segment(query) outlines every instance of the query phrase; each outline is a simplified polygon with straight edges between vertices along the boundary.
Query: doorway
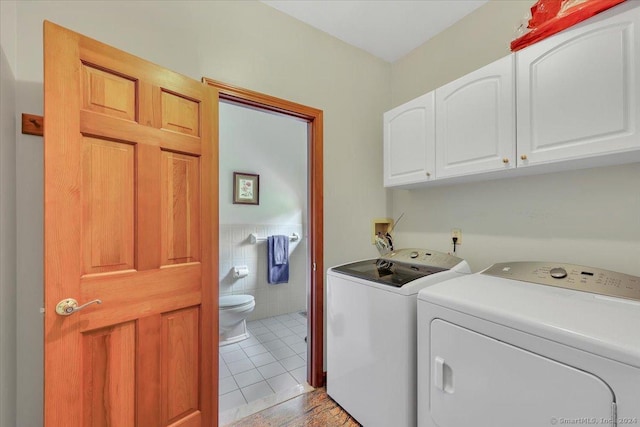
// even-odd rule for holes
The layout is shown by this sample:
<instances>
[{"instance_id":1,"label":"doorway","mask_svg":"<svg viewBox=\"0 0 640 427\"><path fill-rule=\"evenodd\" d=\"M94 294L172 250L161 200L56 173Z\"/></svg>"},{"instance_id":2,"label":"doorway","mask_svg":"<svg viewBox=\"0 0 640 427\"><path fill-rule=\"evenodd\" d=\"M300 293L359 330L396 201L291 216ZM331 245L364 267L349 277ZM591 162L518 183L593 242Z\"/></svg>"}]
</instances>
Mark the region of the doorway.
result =
<instances>
[{"instance_id":1,"label":"doorway","mask_svg":"<svg viewBox=\"0 0 640 427\"><path fill-rule=\"evenodd\" d=\"M242 343L221 347L220 367L221 371L221 394L225 391L233 392L237 401L243 404L249 397L277 391L295 379L295 384L306 382L316 388L324 384L323 361L323 329L322 194L322 111L259 93L231 86L205 78L205 82L219 90L221 129L221 141L225 130L224 120L234 121L228 126L236 126L241 140L254 139L256 146L245 147L241 141L230 152L221 146L220 154L221 240L221 294L249 294L255 297L255 313L248 318L249 333L254 335ZM284 234L291 236L290 251L293 284L267 285L265 272L266 236L273 234ZM231 205L232 172L260 175L260 206ZM297 135L296 146L285 147L276 138L269 142L266 131L254 130L258 135L251 135L250 123L265 121L279 122ZM234 267L239 267L228 251L234 251L248 261L249 276L242 282L233 277ZM244 369L237 380L230 374L225 381L223 374L229 366L229 362L235 370ZM266 221L272 225L259 224L254 215L261 210L267 213ZM234 361L235 357L244 358L259 364L252 366ZM224 411L231 395L220 398L220 411ZM280 363L272 363L272 372L262 363L273 358ZM271 374L283 368L288 372L280 373L277 381ZM249 230L260 240L252 244ZM226 230L226 223L243 223ZM291 205L289 212L282 212L283 205ZM288 221L273 219L284 214ZM251 355L246 352L261 351L260 355ZM224 204L229 204L229 212L225 212ZM247 157L244 161L240 158L244 152ZM244 125L238 122L244 116ZM306 366L300 366L302 357ZM281 172L272 174L274 168ZM276 350L271 356L267 351ZM242 170L245 164L250 170ZM279 355L286 361L277 360Z\"/></svg>"}]
</instances>

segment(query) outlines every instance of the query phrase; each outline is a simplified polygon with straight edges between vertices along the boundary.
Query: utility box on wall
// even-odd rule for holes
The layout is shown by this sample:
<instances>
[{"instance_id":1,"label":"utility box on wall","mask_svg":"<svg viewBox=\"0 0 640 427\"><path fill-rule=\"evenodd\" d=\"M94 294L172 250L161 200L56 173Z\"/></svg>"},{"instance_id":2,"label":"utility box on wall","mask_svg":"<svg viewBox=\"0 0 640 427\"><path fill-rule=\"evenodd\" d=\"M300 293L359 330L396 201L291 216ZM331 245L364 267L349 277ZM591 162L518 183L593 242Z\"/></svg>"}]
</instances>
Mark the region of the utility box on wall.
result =
<instances>
[{"instance_id":1,"label":"utility box on wall","mask_svg":"<svg viewBox=\"0 0 640 427\"><path fill-rule=\"evenodd\" d=\"M372 220L372 234L371 238L372 240L372 244L376 244L376 237L380 232L383 237L388 233L390 233L393 228L393 219L389 218L380 218Z\"/></svg>"}]
</instances>

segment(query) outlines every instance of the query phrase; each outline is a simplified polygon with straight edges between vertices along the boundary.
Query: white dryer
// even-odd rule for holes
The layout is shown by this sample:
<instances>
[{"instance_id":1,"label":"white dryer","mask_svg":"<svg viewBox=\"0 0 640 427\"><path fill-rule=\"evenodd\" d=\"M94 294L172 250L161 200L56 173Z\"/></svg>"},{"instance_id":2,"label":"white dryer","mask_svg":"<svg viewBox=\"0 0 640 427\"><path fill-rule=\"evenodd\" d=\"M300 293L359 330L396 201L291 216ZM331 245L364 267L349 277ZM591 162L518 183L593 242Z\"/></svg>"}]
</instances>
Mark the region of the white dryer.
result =
<instances>
[{"instance_id":1,"label":"white dryer","mask_svg":"<svg viewBox=\"0 0 640 427\"><path fill-rule=\"evenodd\" d=\"M417 292L423 288L471 272L467 262L454 256L426 249L401 249L381 258L361 261L331 268L327 273L327 393L359 422L366 427L414 427L417 421L416 344L417 325L416 320Z\"/></svg>"},{"instance_id":2,"label":"white dryer","mask_svg":"<svg viewBox=\"0 0 640 427\"><path fill-rule=\"evenodd\" d=\"M418 297L418 426L423 427L535 427L559 425L594 425L617 426L640 424L640 278L601 269L557 263L513 262L496 264L482 272L457 278L422 290Z\"/></svg>"}]
</instances>

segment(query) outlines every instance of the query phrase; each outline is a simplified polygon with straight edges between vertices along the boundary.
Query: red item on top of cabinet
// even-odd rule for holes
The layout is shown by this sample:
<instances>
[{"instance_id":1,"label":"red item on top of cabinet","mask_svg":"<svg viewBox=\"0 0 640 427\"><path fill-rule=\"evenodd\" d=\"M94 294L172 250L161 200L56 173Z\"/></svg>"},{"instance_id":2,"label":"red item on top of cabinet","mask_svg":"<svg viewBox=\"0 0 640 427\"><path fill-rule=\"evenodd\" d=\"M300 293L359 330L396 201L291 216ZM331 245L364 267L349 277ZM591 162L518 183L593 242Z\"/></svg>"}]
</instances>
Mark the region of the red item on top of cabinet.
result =
<instances>
[{"instance_id":1,"label":"red item on top of cabinet","mask_svg":"<svg viewBox=\"0 0 640 427\"><path fill-rule=\"evenodd\" d=\"M531 8L531 18L528 23L528 28L533 29L538 27L544 23L556 17L562 8L563 0L538 0Z\"/></svg>"},{"instance_id":2,"label":"red item on top of cabinet","mask_svg":"<svg viewBox=\"0 0 640 427\"><path fill-rule=\"evenodd\" d=\"M620 3L626 0L538 0L531 9L531 13L532 17L529 21L528 27L531 31L512 41L511 44L511 51L517 51L559 32L595 15Z\"/></svg>"}]
</instances>

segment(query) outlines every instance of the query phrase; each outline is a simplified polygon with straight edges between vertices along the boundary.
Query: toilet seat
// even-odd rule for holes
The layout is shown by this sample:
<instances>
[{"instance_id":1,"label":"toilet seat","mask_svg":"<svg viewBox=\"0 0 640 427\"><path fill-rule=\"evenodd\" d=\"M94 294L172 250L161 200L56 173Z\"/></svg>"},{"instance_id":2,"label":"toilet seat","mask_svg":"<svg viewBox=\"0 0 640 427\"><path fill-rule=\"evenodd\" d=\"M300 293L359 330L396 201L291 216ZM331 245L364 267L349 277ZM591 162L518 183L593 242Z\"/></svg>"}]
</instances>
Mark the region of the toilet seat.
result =
<instances>
[{"instance_id":1,"label":"toilet seat","mask_svg":"<svg viewBox=\"0 0 640 427\"><path fill-rule=\"evenodd\" d=\"M219 305L220 309L227 309L236 308L241 306L248 305L254 302L254 296L250 295L230 295L226 296L219 297Z\"/></svg>"}]
</instances>

